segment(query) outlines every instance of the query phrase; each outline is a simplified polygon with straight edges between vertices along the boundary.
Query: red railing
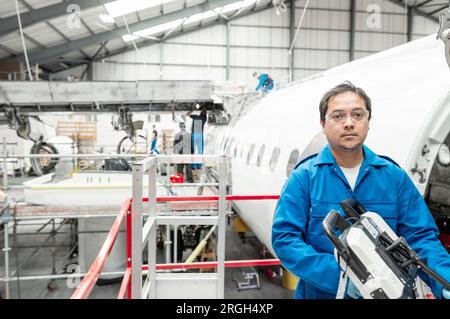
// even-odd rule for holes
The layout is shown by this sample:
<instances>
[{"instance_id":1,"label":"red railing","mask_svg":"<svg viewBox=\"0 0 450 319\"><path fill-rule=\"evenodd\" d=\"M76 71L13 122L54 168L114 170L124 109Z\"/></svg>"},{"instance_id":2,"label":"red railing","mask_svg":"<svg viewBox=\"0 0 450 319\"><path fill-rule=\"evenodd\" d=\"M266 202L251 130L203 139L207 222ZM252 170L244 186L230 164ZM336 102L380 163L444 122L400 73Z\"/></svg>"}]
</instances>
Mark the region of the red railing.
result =
<instances>
[{"instance_id":1,"label":"red railing","mask_svg":"<svg viewBox=\"0 0 450 319\"><path fill-rule=\"evenodd\" d=\"M122 207L111 228L99 253L89 269L86 275L78 287L72 295L70 299L84 299L88 297L90 293L98 279L109 255L112 249L118 234L121 225L127 212L130 210L131 198L130 198L125 201Z\"/></svg>"},{"instance_id":2,"label":"red railing","mask_svg":"<svg viewBox=\"0 0 450 319\"><path fill-rule=\"evenodd\" d=\"M118 234L121 225L126 216L126 246L127 266L123 280L118 295L118 299L131 298L131 242L132 226L131 219L131 207L132 199L128 198L124 203L99 253L89 269L88 272L78 287L72 295L70 299L86 299L89 295L95 285L110 254ZM183 263L158 264L155 269L159 270L203 268L212 268L217 267L217 262L197 262L188 264ZM245 260L225 261L225 267L265 266L282 264L278 259L263 259L261 260ZM156 202L206 201L215 201L219 200L219 196L165 196L157 197ZM232 200L234 201L245 200L278 200L280 195L226 195L226 201ZM148 266L143 265L142 270L148 270ZM143 202L148 202L148 198L143 198Z\"/></svg>"}]
</instances>

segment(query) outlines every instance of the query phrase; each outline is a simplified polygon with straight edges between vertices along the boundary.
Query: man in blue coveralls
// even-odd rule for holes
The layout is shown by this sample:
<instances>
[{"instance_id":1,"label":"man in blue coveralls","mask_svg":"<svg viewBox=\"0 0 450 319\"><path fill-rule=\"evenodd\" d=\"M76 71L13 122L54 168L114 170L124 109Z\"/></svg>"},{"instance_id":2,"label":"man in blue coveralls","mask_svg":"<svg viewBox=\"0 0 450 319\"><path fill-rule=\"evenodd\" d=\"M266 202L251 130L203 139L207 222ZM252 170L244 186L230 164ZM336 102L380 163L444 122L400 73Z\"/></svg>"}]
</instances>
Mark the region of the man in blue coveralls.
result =
<instances>
[{"instance_id":1,"label":"man in blue coveralls","mask_svg":"<svg viewBox=\"0 0 450 319\"><path fill-rule=\"evenodd\" d=\"M329 144L322 151L299 162L285 184L276 208L272 232L272 242L274 250L284 267L300 278L295 294L297 299L335 298L338 288L340 269L333 253L334 247L323 232L322 221L331 209L341 211L339 203L347 198L354 197L369 211L377 212L399 236L403 236L409 244L430 267L446 280L450 282L450 256L438 239L438 229L425 202L406 172L393 161L387 157L377 155L363 144L368 132L371 115L371 101L364 91L349 82L344 82L325 93L320 102L320 122ZM434 280L420 270L419 275L431 288L437 298L450 298L450 293ZM357 298L361 296L353 283L349 282L346 293L346 298Z\"/></svg>"},{"instance_id":2,"label":"man in blue coveralls","mask_svg":"<svg viewBox=\"0 0 450 319\"><path fill-rule=\"evenodd\" d=\"M273 89L274 85L273 79L267 74L265 73L259 74L256 72L254 72L252 76L259 80L257 87L256 86L255 91L257 91L261 89L263 93L267 93L269 91Z\"/></svg>"}]
</instances>

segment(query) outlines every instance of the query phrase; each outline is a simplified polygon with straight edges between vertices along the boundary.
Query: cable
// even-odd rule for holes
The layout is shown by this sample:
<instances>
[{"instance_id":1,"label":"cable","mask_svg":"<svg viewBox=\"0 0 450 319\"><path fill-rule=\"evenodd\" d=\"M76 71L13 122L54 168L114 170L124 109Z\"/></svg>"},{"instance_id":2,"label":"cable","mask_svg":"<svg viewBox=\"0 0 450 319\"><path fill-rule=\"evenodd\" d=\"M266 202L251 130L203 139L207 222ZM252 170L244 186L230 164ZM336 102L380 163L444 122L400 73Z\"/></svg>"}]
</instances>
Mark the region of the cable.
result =
<instances>
[{"instance_id":1,"label":"cable","mask_svg":"<svg viewBox=\"0 0 450 319\"><path fill-rule=\"evenodd\" d=\"M15 0L16 10L20 32L23 49L27 67L29 75L31 81L33 81L33 78L31 70L29 63L27 51L23 34L22 26L19 9L17 0Z\"/></svg>"},{"instance_id":2,"label":"cable","mask_svg":"<svg viewBox=\"0 0 450 319\"><path fill-rule=\"evenodd\" d=\"M289 54L291 54L298 32L303 22L304 17L308 6L310 1L311 0L307 0L307 1L303 10L301 18L298 26L293 39L291 45L290 44ZM291 8L292 11L295 8Z\"/></svg>"}]
</instances>

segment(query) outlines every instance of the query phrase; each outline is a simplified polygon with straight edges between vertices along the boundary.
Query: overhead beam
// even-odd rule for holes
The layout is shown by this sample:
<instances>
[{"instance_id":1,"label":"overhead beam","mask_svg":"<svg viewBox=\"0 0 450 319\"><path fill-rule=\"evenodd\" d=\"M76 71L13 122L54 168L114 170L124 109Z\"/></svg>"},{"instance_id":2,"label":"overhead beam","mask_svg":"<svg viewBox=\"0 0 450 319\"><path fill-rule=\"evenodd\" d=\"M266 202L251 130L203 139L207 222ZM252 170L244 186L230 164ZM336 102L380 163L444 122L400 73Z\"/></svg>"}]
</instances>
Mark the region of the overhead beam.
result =
<instances>
[{"instance_id":1,"label":"overhead beam","mask_svg":"<svg viewBox=\"0 0 450 319\"><path fill-rule=\"evenodd\" d=\"M102 5L106 3L114 1L115 0L73 0L65 2L66 1L37 9L33 9L27 12L21 14L22 27L26 27L35 23L42 22L67 14L67 7L72 4L78 5L81 10L90 8ZM17 16L15 15L8 17L0 20L0 37L16 30L19 28Z\"/></svg>"},{"instance_id":2,"label":"overhead beam","mask_svg":"<svg viewBox=\"0 0 450 319\"><path fill-rule=\"evenodd\" d=\"M83 38L59 45L50 48L29 53L28 56L31 64L37 62L42 64L71 51L78 50L82 48L87 47L93 44L100 43L114 39L118 37L129 33L126 26L113 30L95 34ZM236 2L236 0L212 0L201 4L182 9L166 14L129 25L131 33L162 24L171 21L189 16L227 5ZM21 55L17 58L20 63L25 60L23 55Z\"/></svg>"},{"instance_id":3,"label":"overhead beam","mask_svg":"<svg viewBox=\"0 0 450 319\"><path fill-rule=\"evenodd\" d=\"M86 66L86 68L80 77L80 79L83 79L84 75L89 71L88 78L88 80L92 80L92 64L93 58L94 60L105 46L107 44L106 40L99 48L91 58L89 63Z\"/></svg>"},{"instance_id":4,"label":"overhead beam","mask_svg":"<svg viewBox=\"0 0 450 319\"><path fill-rule=\"evenodd\" d=\"M413 27L413 18L412 7L409 7L408 5L407 12L407 42L408 42L412 41Z\"/></svg>"},{"instance_id":5,"label":"overhead beam","mask_svg":"<svg viewBox=\"0 0 450 319\"><path fill-rule=\"evenodd\" d=\"M203 24L203 27L199 27L189 28L186 32L185 30L176 32L171 34L170 36L165 39L166 40L182 35L189 34L197 31L205 27L209 27L209 26L221 24L225 24L229 21L231 21L257 12L261 12L273 8L272 2L270 0L267 4L258 8L253 11L249 11L242 13L234 18L229 20L222 19L218 22L214 21ZM104 59L133 50L135 50L133 46L129 46L117 49L113 51L106 55L96 58L92 61L98 61ZM136 42L136 46L139 48L148 46L153 44L158 43L158 41L152 40L146 40L141 42ZM85 63L78 63L78 64L70 67L69 69L83 64ZM62 69L54 72L56 73L63 70Z\"/></svg>"},{"instance_id":6,"label":"overhead beam","mask_svg":"<svg viewBox=\"0 0 450 319\"><path fill-rule=\"evenodd\" d=\"M439 19L438 18L433 16L429 13L427 13L421 10L414 6L409 5L407 6L412 8L412 13L426 18L436 23L439 23ZM405 7L405 3L401 0L386 0L388 1L404 8Z\"/></svg>"},{"instance_id":7,"label":"overhead beam","mask_svg":"<svg viewBox=\"0 0 450 319\"><path fill-rule=\"evenodd\" d=\"M295 0L290 0L290 6L289 11L290 15L289 22L289 44L291 45L294 40L295 32ZM289 82L293 82L294 80L294 67L295 59L294 55L295 51L293 48L289 54Z\"/></svg>"},{"instance_id":8,"label":"overhead beam","mask_svg":"<svg viewBox=\"0 0 450 319\"><path fill-rule=\"evenodd\" d=\"M415 8L418 8L425 5L426 4L434 0L427 0L423 2L416 5Z\"/></svg>"},{"instance_id":9,"label":"overhead beam","mask_svg":"<svg viewBox=\"0 0 450 319\"><path fill-rule=\"evenodd\" d=\"M433 15L433 14L441 11L449 7L449 4L446 4L444 5L439 8L428 13L429 15Z\"/></svg>"},{"instance_id":10,"label":"overhead beam","mask_svg":"<svg viewBox=\"0 0 450 319\"><path fill-rule=\"evenodd\" d=\"M2 49L4 51L9 53L14 56L18 56L19 54L19 53L12 49L8 47L1 44L0 45L0 49Z\"/></svg>"},{"instance_id":11,"label":"overhead beam","mask_svg":"<svg viewBox=\"0 0 450 319\"><path fill-rule=\"evenodd\" d=\"M355 45L355 39L356 19L356 0L350 0L350 26L349 47L349 61L353 61L354 59Z\"/></svg>"},{"instance_id":12,"label":"overhead beam","mask_svg":"<svg viewBox=\"0 0 450 319\"><path fill-rule=\"evenodd\" d=\"M230 21L227 21L226 24L226 79L227 81L230 80Z\"/></svg>"}]
</instances>

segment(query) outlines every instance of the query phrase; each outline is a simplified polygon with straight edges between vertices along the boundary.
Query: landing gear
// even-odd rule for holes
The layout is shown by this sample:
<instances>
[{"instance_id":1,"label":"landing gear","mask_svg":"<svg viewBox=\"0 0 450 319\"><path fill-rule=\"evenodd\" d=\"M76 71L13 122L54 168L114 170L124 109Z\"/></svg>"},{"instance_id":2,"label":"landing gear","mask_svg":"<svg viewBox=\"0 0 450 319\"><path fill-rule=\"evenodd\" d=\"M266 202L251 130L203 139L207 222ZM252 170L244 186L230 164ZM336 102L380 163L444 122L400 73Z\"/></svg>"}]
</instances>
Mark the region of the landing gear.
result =
<instances>
[{"instance_id":1,"label":"landing gear","mask_svg":"<svg viewBox=\"0 0 450 319\"><path fill-rule=\"evenodd\" d=\"M147 138L143 135L137 135L133 137L127 136L126 136L120 141L117 147L117 153L120 154L141 153L146 153L147 151Z\"/></svg>"}]
</instances>

